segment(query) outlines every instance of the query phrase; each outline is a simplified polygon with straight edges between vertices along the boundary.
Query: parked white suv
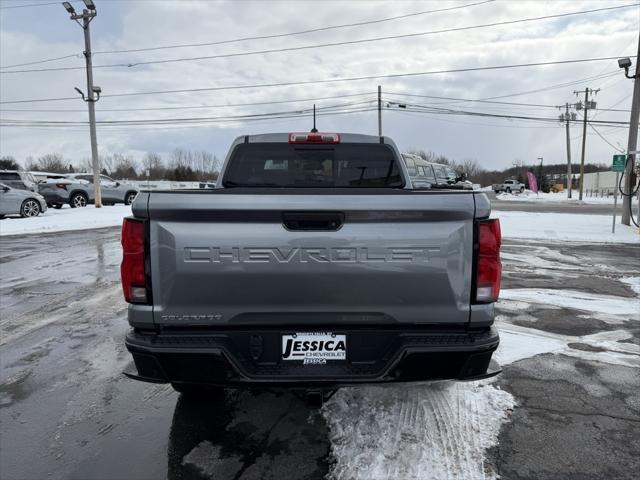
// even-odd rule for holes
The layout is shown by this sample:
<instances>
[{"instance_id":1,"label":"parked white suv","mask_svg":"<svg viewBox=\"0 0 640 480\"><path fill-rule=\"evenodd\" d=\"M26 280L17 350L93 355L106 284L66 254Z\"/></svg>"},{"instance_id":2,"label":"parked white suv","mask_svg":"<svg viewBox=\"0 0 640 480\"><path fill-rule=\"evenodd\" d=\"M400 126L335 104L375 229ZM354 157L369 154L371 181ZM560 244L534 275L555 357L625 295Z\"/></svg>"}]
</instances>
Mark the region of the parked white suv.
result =
<instances>
[{"instance_id":1,"label":"parked white suv","mask_svg":"<svg viewBox=\"0 0 640 480\"><path fill-rule=\"evenodd\" d=\"M127 205L131 204L135 198L138 192L137 188L133 185L116 181L106 175L100 175L101 181L102 202L105 204L123 203ZM67 175L67 178L72 179L86 180L93 185L93 173L74 173Z\"/></svg>"}]
</instances>

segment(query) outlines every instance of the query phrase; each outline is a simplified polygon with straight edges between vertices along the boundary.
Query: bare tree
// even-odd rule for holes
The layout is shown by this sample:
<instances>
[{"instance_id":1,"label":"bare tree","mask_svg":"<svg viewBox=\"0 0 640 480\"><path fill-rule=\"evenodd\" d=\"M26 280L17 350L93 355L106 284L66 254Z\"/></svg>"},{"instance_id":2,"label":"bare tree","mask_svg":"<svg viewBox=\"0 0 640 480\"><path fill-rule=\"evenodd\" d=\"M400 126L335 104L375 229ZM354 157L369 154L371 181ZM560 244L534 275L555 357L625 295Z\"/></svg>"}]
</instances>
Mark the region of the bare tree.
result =
<instances>
[{"instance_id":1,"label":"bare tree","mask_svg":"<svg viewBox=\"0 0 640 480\"><path fill-rule=\"evenodd\" d=\"M171 155L170 164L171 169L182 168L192 168L193 162L193 156L191 152L187 150L180 148L175 148Z\"/></svg>"},{"instance_id":2,"label":"bare tree","mask_svg":"<svg viewBox=\"0 0 640 480\"><path fill-rule=\"evenodd\" d=\"M28 156L25 161L25 169L28 171L33 171L38 170L38 166L37 162L34 158L33 156Z\"/></svg>"},{"instance_id":3,"label":"bare tree","mask_svg":"<svg viewBox=\"0 0 640 480\"><path fill-rule=\"evenodd\" d=\"M92 160L88 158L83 158L78 164L78 171L81 172L92 172L93 170Z\"/></svg>"},{"instance_id":4,"label":"bare tree","mask_svg":"<svg viewBox=\"0 0 640 480\"><path fill-rule=\"evenodd\" d=\"M113 169L111 172L112 176L118 179L135 179L138 175L136 169L137 166L135 161L132 157L119 154L113 154Z\"/></svg>"},{"instance_id":5,"label":"bare tree","mask_svg":"<svg viewBox=\"0 0 640 480\"><path fill-rule=\"evenodd\" d=\"M458 173L465 173L468 179L475 179L480 173L484 171L477 160L469 158L466 158L457 164L457 169Z\"/></svg>"},{"instance_id":6,"label":"bare tree","mask_svg":"<svg viewBox=\"0 0 640 480\"><path fill-rule=\"evenodd\" d=\"M51 172L58 173L62 173L66 172L66 166L62 155L55 153L50 153L38 158L37 165L37 169L41 171Z\"/></svg>"},{"instance_id":7,"label":"bare tree","mask_svg":"<svg viewBox=\"0 0 640 480\"><path fill-rule=\"evenodd\" d=\"M166 171L162 157L158 154L154 152L149 152L142 158L142 168L146 171L141 173L143 176L147 176L147 171L149 179L154 180L160 180L165 178Z\"/></svg>"},{"instance_id":8,"label":"bare tree","mask_svg":"<svg viewBox=\"0 0 640 480\"><path fill-rule=\"evenodd\" d=\"M109 175L113 172L114 162L114 155L100 155L99 159L101 167L101 172L106 172L107 175ZM87 171L92 172L94 168L90 167Z\"/></svg>"}]
</instances>

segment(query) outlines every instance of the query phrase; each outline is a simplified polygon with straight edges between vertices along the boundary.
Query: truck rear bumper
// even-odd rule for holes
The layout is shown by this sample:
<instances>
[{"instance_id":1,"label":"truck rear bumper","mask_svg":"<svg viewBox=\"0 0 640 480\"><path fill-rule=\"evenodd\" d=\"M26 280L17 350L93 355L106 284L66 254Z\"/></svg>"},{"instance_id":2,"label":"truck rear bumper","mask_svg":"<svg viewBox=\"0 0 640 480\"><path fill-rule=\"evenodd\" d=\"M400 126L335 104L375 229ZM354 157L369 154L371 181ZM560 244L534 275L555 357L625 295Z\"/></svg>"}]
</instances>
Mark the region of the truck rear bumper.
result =
<instances>
[{"instance_id":1,"label":"truck rear bumper","mask_svg":"<svg viewBox=\"0 0 640 480\"><path fill-rule=\"evenodd\" d=\"M134 360L132 367L125 374L134 379L158 383L187 383L234 387L248 386L309 387L334 387L351 385L425 381L449 379L458 380L476 380L499 374L500 370L491 358L499 343L498 331L493 327L474 332L419 329L410 331L395 329L339 328L323 329L346 334L348 341L347 360L330 360L325 364L305 364L301 361L282 361L282 334L294 331L308 331L309 327L262 330L218 330L145 332L132 330L127 336L126 345Z\"/></svg>"}]
</instances>

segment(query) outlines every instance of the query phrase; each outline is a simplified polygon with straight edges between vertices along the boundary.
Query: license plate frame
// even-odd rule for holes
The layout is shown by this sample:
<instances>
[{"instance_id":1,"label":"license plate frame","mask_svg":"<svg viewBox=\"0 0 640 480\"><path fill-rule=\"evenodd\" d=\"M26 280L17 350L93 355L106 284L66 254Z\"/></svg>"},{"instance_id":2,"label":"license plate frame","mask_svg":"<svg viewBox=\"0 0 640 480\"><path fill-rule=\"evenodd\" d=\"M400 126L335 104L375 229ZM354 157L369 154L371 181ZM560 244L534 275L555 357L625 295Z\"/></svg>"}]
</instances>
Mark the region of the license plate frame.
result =
<instances>
[{"instance_id":1,"label":"license plate frame","mask_svg":"<svg viewBox=\"0 0 640 480\"><path fill-rule=\"evenodd\" d=\"M329 361L334 362L346 361L348 348L346 333L329 332L290 332L281 334L281 344L280 361L285 362L296 361L301 362L306 365L318 364L323 365Z\"/></svg>"}]
</instances>

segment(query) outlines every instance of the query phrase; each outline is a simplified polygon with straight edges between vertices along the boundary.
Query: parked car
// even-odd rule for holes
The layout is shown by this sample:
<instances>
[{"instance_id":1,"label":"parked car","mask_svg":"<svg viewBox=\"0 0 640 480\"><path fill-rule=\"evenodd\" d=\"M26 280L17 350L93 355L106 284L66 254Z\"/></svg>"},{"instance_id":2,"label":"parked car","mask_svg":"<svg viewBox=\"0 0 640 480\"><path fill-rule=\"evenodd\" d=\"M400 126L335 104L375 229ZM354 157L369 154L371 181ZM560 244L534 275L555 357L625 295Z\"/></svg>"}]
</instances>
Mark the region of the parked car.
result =
<instances>
[{"instance_id":1,"label":"parked car","mask_svg":"<svg viewBox=\"0 0 640 480\"><path fill-rule=\"evenodd\" d=\"M79 179L69 179L65 178L57 179L53 178L38 182L39 193L44 196L49 207L60 208L65 204L69 204L73 208L85 207L94 200L94 195L93 186L87 182Z\"/></svg>"},{"instance_id":2,"label":"parked car","mask_svg":"<svg viewBox=\"0 0 640 480\"><path fill-rule=\"evenodd\" d=\"M101 191L103 204L107 204L124 203L125 205L129 205L133 202L139 190L133 185L116 181L106 175L100 175L101 181ZM93 189L93 173L74 173L67 175L67 178L84 180L90 183L90 189ZM91 201L93 201L93 195L91 195Z\"/></svg>"},{"instance_id":3,"label":"parked car","mask_svg":"<svg viewBox=\"0 0 640 480\"><path fill-rule=\"evenodd\" d=\"M14 170L0 170L0 182L4 183L5 185L16 189L25 190L36 192L38 191L35 178L29 172Z\"/></svg>"},{"instance_id":4,"label":"parked car","mask_svg":"<svg viewBox=\"0 0 640 480\"><path fill-rule=\"evenodd\" d=\"M414 188L446 188L473 189L472 184L464 181L465 177L458 175L451 166L436 163L428 162L418 155L403 153L402 158L406 164L409 175Z\"/></svg>"},{"instance_id":5,"label":"parked car","mask_svg":"<svg viewBox=\"0 0 640 480\"><path fill-rule=\"evenodd\" d=\"M135 362L125 373L138 380L170 384L182 394L205 395L209 387L286 387L300 389L314 406L337 387L356 384L427 381L437 379L466 380L486 378L499 373L499 367L490 360L500 340L494 324L494 305L500 290L500 221L490 218L490 201L483 192L450 188L416 190L391 138L356 134L282 133L241 136L232 143L215 190L141 191L123 225L121 277L131 330L124 341Z\"/></svg>"},{"instance_id":6,"label":"parked car","mask_svg":"<svg viewBox=\"0 0 640 480\"><path fill-rule=\"evenodd\" d=\"M503 192L509 193L516 192L523 193L525 190L525 185L513 179L509 179L504 181L504 183L500 184L492 184L492 190L497 194Z\"/></svg>"},{"instance_id":7,"label":"parked car","mask_svg":"<svg viewBox=\"0 0 640 480\"><path fill-rule=\"evenodd\" d=\"M19 215L23 217L34 217L46 211L47 207L45 199L39 193L28 190L13 188L3 183L0 183L0 218L10 215Z\"/></svg>"}]
</instances>

